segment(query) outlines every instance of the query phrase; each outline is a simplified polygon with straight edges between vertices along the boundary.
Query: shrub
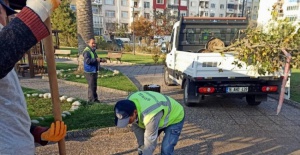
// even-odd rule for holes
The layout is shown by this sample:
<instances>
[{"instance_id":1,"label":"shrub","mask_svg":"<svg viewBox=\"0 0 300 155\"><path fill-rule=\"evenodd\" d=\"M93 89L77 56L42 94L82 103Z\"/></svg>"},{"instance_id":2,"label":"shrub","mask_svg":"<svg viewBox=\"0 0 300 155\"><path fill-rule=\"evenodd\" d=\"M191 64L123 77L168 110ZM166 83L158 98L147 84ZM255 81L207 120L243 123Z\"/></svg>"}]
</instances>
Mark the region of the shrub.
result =
<instances>
[{"instance_id":1,"label":"shrub","mask_svg":"<svg viewBox=\"0 0 300 155\"><path fill-rule=\"evenodd\" d=\"M133 50L133 46L129 45L130 44L125 44L124 49L125 52L132 52Z\"/></svg>"},{"instance_id":2,"label":"shrub","mask_svg":"<svg viewBox=\"0 0 300 155\"><path fill-rule=\"evenodd\" d=\"M104 50L107 50L109 46L109 45L102 36L95 36L95 39L97 44L97 48Z\"/></svg>"},{"instance_id":3,"label":"shrub","mask_svg":"<svg viewBox=\"0 0 300 155\"><path fill-rule=\"evenodd\" d=\"M161 51L160 53L160 48L156 47L153 47L151 51L152 57L152 59L155 61L153 62L157 64L160 57Z\"/></svg>"}]
</instances>

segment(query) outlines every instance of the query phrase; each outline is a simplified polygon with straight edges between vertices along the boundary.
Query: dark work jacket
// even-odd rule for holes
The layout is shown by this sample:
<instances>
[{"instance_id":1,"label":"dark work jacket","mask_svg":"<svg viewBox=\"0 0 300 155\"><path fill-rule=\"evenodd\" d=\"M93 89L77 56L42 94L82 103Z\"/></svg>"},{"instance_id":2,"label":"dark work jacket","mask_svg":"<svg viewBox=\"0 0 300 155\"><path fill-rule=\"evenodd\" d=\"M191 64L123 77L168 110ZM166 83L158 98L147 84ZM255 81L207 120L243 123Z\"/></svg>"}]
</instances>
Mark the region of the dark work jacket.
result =
<instances>
[{"instance_id":1,"label":"dark work jacket","mask_svg":"<svg viewBox=\"0 0 300 155\"><path fill-rule=\"evenodd\" d=\"M96 73L98 71L98 67L99 63L98 63L96 58L98 58L98 57L96 53L94 49L93 51L90 47L86 47L83 52L84 62L84 71L87 73ZM93 53L94 57L90 54Z\"/></svg>"}]
</instances>

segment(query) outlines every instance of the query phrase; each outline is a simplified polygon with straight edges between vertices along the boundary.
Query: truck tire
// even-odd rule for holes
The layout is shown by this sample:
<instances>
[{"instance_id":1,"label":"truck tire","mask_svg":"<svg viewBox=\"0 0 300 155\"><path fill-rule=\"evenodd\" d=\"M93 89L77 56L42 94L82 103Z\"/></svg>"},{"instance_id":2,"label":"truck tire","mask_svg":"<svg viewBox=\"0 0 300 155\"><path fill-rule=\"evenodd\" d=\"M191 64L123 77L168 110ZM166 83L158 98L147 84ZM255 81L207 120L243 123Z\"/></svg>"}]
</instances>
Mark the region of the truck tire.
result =
<instances>
[{"instance_id":1,"label":"truck tire","mask_svg":"<svg viewBox=\"0 0 300 155\"><path fill-rule=\"evenodd\" d=\"M183 101L185 105L189 107L194 106L195 106L197 102L198 104L200 101L200 97L194 95L196 94L195 89L195 83L189 80L186 80L184 84L184 90Z\"/></svg>"},{"instance_id":2,"label":"truck tire","mask_svg":"<svg viewBox=\"0 0 300 155\"><path fill-rule=\"evenodd\" d=\"M255 106L259 105L261 102L262 101L255 101L255 95L248 95L246 96L246 100L248 104L248 105Z\"/></svg>"},{"instance_id":3,"label":"truck tire","mask_svg":"<svg viewBox=\"0 0 300 155\"><path fill-rule=\"evenodd\" d=\"M170 75L168 70L166 67L164 70L164 83L168 86L170 86L175 85L175 84L172 79L169 78L169 74Z\"/></svg>"}]
</instances>

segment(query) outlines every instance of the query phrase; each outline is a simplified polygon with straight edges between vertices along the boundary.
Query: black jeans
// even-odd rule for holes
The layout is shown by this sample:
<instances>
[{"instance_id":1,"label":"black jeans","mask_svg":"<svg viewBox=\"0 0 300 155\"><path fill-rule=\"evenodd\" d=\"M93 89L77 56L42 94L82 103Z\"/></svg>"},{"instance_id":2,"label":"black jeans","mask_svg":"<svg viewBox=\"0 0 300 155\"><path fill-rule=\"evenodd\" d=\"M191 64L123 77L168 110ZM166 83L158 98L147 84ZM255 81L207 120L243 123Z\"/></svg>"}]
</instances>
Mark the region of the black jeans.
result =
<instances>
[{"instance_id":1,"label":"black jeans","mask_svg":"<svg viewBox=\"0 0 300 155\"><path fill-rule=\"evenodd\" d=\"M89 102L93 102L98 100L97 89L97 81L98 73L84 73L86 79L88 83L88 98Z\"/></svg>"}]
</instances>

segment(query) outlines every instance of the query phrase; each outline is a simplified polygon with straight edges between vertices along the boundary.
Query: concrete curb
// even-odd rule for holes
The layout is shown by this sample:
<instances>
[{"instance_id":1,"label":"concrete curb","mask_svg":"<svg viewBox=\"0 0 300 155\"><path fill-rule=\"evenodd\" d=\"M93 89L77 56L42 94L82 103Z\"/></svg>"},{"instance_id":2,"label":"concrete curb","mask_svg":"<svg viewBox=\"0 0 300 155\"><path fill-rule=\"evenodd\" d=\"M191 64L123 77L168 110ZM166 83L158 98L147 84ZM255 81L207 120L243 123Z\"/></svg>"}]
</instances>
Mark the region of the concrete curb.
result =
<instances>
[{"instance_id":1,"label":"concrete curb","mask_svg":"<svg viewBox=\"0 0 300 155\"><path fill-rule=\"evenodd\" d=\"M284 102L282 102L292 106L296 108L299 108L300 110L300 103L297 102L292 100L284 99ZM279 100L279 94L275 95L276 94L271 94L267 96L276 100Z\"/></svg>"}]
</instances>

